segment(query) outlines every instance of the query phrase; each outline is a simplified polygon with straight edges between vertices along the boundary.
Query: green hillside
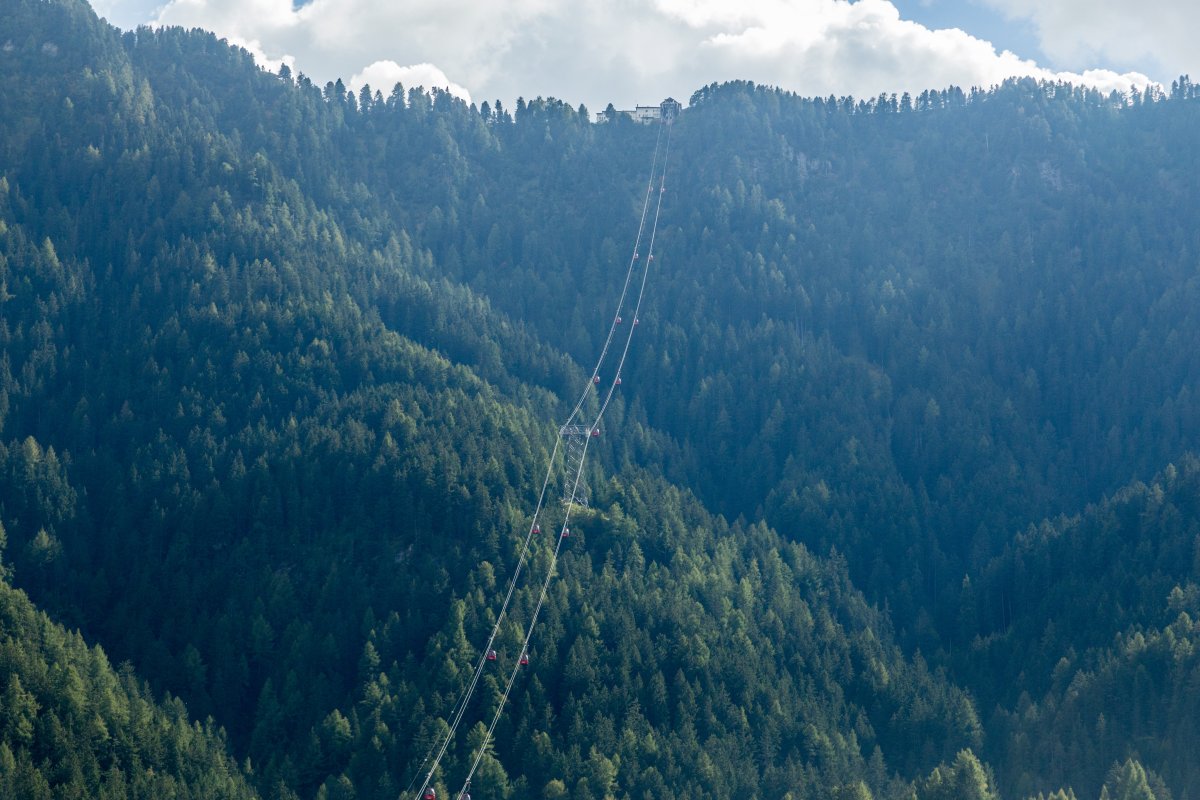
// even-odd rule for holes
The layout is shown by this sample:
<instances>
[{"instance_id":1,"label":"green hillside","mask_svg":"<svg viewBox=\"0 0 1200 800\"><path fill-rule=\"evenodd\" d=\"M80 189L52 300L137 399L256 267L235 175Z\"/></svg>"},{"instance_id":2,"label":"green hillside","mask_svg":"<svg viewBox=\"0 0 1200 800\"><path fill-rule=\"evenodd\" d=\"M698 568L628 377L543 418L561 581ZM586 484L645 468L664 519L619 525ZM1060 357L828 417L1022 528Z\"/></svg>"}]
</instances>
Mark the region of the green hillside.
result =
<instances>
[{"instance_id":1,"label":"green hillside","mask_svg":"<svg viewBox=\"0 0 1200 800\"><path fill-rule=\"evenodd\" d=\"M1082 791L1098 790L1109 764L1136 756L1173 786L1189 790L1200 778L1192 753L1200 740L1197 645L1200 593L1196 583L1200 568L1200 462L1190 456L1153 478L1151 484L1136 483L1078 515L1044 522L1017 537L970 587L961 617L975 638L960 654L960 673L975 675L975 690L983 708L995 708L990 741L1003 750L1008 781L1028 792L1047 785L1072 785ZM1021 644L1036 641L1033 651Z\"/></svg>"},{"instance_id":2,"label":"green hillside","mask_svg":"<svg viewBox=\"0 0 1200 800\"><path fill-rule=\"evenodd\" d=\"M4 680L0 698L0 797L28 800L93 797L108 800L173 797L182 800L258 798L240 767L229 755L223 733L210 720L202 725L191 720L181 701L169 697L159 704L128 668L114 669L100 647L89 647L78 634L66 631L32 606L25 594L12 588L0 573L0 675Z\"/></svg>"},{"instance_id":3,"label":"green hillside","mask_svg":"<svg viewBox=\"0 0 1200 800\"><path fill-rule=\"evenodd\" d=\"M700 89L674 127L654 272L631 357L585 474L593 502L574 522L524 670L473 791L477 797L1018 797L1056 790L1197 794L1191 642L1196 574L1192 450L1199 449L1197 276L1197 91L1183 78L1168 96L1107 97L1074 87L1016 82L985 92L953 89L908 97L806 99L739 82ZM363 89L258 71L249 55L197 30L116 31L75 0L12 0L1 19L0 214L0 506L15 581L40 608L136 671L181 722L211 718L226 739L203 737L212 764L250 762L244 777L266 798L395 798L411 783L467 680L511 576L564 408L587 378L615 306L658 131L623 120L595 126L584 109L551 99L469 106L441 91ZM436 780L440 797L451 796L498 700L552 546L539 539L480 690ZM199 793L208 779L171 773ZM1176 462L1151 490L1138 483ZM1146 672L1134 693L1112 691Z\"/></svg>"}]
</instances>

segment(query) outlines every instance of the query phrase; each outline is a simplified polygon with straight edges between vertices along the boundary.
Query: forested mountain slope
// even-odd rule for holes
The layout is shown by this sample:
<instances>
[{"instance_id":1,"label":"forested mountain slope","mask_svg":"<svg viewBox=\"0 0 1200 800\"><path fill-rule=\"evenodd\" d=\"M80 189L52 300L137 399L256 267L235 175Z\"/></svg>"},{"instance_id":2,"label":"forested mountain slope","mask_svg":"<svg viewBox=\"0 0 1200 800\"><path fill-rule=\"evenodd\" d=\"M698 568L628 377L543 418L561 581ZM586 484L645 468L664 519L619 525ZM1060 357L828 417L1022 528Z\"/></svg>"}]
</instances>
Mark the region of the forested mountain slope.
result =
<instances>
[{"instance_id":1,"label":"forested mountain slope","mask_svg":"<svg viewBox=\"0 0 1200 800\"><path fill-rule=\"evenodd\" d=\"M1173 786L1190 791L1200 783L1194 752L1200 737L1200 586L1200 462L1190 456L1153 478L1150 484L1135 483L1079 515L1044 522L1020 535L967 589L961 615L964 638L974 637L972 644L959 652L961 674L971 674L982 708L994 710L990 743L1007 752L996 761L1006 765L1003 783L1029 791L1049 785L1071 785L1085 794L1097 792L1108 764L1135 754Z\"/></svg>"},{"instance_id":2,"label":"forested mountain slope","mask_svg":"<svg viewBox=\"0 0 1200 800\"><path fill-rule=\"evenodd\" d=\"M516 554L517 537L552 436L556 402L539 384L558 389L580 374L570 361L440 269L355 178L360 165L337 148L343 110L253 68L247 57L200 33L117 35L73 3L27 3L5 21L9 65L24 77L4 88L6 171L0 208L5 296L3 514L12 537L17 579L45 606L135 665L156 687L180 693L195 716L214 716L266 795L395 797L420 764L427 743L454 700ZM848 584L844 564L820 561L761 526L729 525L649 471L631 467L593 489L597 510L577 522L528 671L476 787L488 796L566 791L573 796L824 793L860 784L883 796L903 793L904 781L982 740L971 700L892 643L887 623ZM221 115L254 112L254 100L294 104L298 118L271 130L242 130ZM245 94L240 105L206 98L197 79ZM459 776L473 736L457 743L446 764L447 781ZM290 139L322 130L332 130L311 153L296 152ZM533 599L522 585L506 651ZM497 702L496 677L488 675L475 717ZM491 137L485 122L454 106L459 124ZM414 117L409 127L431 137L443 124ZM547 545L539 542L531 572L546 569ZM317 169L323 146L332 162Z\"/></svg>"},{"instance_id":3,"label":"forested mountain slope","mask_svg":"<svg viewBox=\"0 0 1200 800\"><path fill-rule=\"evenodd\" d=\"M1142 625L1146 653L1187 638L1180 618L1197 566L1175 561L1171 573L1120 571L1121 609L1079 636L1043 641L1048 616L1004 578L1030 524L1076 510L1197 446L1195 275L1195 90L1182 81L1171 96L1121 101L1070 87L1013 83L986 93L942 92L880 101L808 100L740 83L703 89L676 124L649 306L588 476L594 506L574 526L523 678L474 788L479 796L982 797L994 794L981 754L1009 794L1073 785L1085 795L1157 781L1133 757L1195 794L1194 776L1179 762L1193 733L1170 713L1123 722L1140 707L1102 691L1133 648L1101 649ZM417 771L494 619L560 418L609 322L658 131L622 120L593 126L584 111L551 99L471 108L442 92L359 93L256 70L249 56L200 31L115 31L74 0L14 0L0 27L0 205L0 511L18 584L48 611L226 730L230 757L251 759L250 779L264 796L395 798ZM1074 731L1038 698L1063 688L1046 676L1067 648L1099 648L1090 690L1114 724L1104 746L1074 751L1069 769L1021 749ZM500 649L511 660L535 596L523 583ZM455 744L436 786L447 797L479 730ZM471 719L494 709L501 686L490 672ZM550 543L538 541L530 574L544 574ZM1087 617L1087 596L1063 599L1074 621ZM1137 743L1177 732L1170 751ZM1074 559L1050 541L1036 558ZM1129 536L1153 542L1159 520Z\"/></svg>"},{"instance_id":4,"label":"forested mountain slope","mask_svg":"<svg viewBox=\"0 0 1200 800\"><path fill-rule=\"evenodd\" d=\"M0 563L0 712L0 796L25 800L96 797L108 800L173 797L183 800L249 800L258 796L228 753L223 736L209 722L202 726L191 721L182 703L173 698L158 706L130 671L115 672L100 648L89 648L77 633L68 632L34 609L22 592L12 589ZM5 536L0 530L0 552Z\"/></svg>"}]
</instances>

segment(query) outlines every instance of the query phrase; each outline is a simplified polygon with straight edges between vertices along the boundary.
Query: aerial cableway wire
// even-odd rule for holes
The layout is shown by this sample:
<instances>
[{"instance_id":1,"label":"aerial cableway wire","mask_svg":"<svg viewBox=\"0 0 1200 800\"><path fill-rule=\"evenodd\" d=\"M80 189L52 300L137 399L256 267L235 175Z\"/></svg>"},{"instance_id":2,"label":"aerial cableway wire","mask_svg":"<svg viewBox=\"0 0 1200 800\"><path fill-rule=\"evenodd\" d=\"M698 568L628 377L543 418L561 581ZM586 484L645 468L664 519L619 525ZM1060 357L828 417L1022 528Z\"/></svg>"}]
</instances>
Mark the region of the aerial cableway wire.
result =
<instances>
[{"instance_id":1,"label":"aerial cableway wire","mask_svg":"<svg viewBox=\"0 0 1200 800\"><path fill-rule=\"evenodd\" d=\"M637 320L644 296L648 275L653 262L653 250L665 188L666 164L670 149L672 125L668 119L665 125L667 132L662 171L659 180L660 186L645 264L640 285L635 303L633 320ZM536 624L553 578L574 503L567 504L562 525L544 581L521 647L522 655L527 652ZM521 667L519 658L514 666L492 720L480 745L459 795L461 798L467 791L470 783L486 752ZM617 386L615 378L619 376L628 354L636 326L630 323L618 365L603 401L591 425L591 430L596 432ZM584 444L584 454L573 478L571 496L573 501L581 482L588 443L593 437L589 435Z\"/></svg>"},{"instance_id":2,"label":"aerial cableway wire","mask_svg":"<svg viewBox=\"0 0 1200 800\"><path fill-rule=\"evenodd\" d=\"M640 248L648 215L653 188L658 169L658 158L662 142L662 126L658 131L651 169L643 204L637 234L619 299L615 316L611 322L607 336L589 380L584 390L564 425L571 425L582 411L583 405L595 385L595 380L599 375L621 320L621 315L636 266L640 258ZM632 324L628 330L632 331ZM661 206L661 193L659 201Z\"/></svg>"},{"instance_id":3,"label":"aerial cableway wire","mask_svg":"<svg viewBox=\"0 0 1200 800\"><path fill-rule=\"evenodd\" d=\"M640 256L639 250L644 236L656 177L659 177L659 191L647 255L634 311L634 324L630 324L617 369L590 430L596 430L611 399L628 352L645 289L665 184L665 163L670 144L670 123L659 128L637 233L617 308L599 357L584 390L561 429L578 422L589 394L598 386L598 377L612 345ZM420 800L432 782L437 769L455 735L486 666L515 591L516 585L528 558L535 532L539 530L539 518L544 508L547 490L556 468L557 456L562 440L559 434L552 449L546 474L518 561L508 585L503 603L470 679L452 709L445 734L434 742L405 793L409 792L432 755L436 752L416 796ZM569 518L571 506L577 495L583 469L582 458L574 476L565 476L570 485L570 498L543 587L521 650L522 656L527 652L529 641L553 574ZM460 794L465 793L487 747L521 665L517 658L498 709ZM663 171L659 173L659 154L663 147L663 127L667 128ZM587 441L583 450L586 456Z\"/></svg>"}]
</instances>

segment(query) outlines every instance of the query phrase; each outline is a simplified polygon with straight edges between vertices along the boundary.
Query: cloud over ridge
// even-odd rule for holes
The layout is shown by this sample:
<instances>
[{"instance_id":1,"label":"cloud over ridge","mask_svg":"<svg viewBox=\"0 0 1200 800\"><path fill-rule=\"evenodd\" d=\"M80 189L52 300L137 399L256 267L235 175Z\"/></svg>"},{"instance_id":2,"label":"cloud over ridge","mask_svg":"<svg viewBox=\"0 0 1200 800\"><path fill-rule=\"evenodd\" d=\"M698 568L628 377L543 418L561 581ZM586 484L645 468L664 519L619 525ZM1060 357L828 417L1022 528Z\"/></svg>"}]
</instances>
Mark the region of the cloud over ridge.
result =
<instances>
[{"instance_id":1,"label":"cloud over ridge","mask_svg":"<svg viewBox=\"0 0 1200 800\"><path fill-rule=\"evenodd\" d=\"M611 101L619 106L655 101L670 94L684 99L696 88L715 81L747 79L808 95L851 95L863 97L949 86L990 86L1012 76L1071 81L1119 91L1153 82L1141 73L1104 70L1057 73L958 29L933 29L903 18L891 0L747 0L734 4L720 0L514 0L494 5L465 0L417 0L385 4L372 0L315 0L297 8L291 0L170 0L156 13L155 24L205 27L249 49L261 63L274 67L283 62L321 81L348 76L352 88L367 83L387 94L393 84L439 86L467 99L553 96L598 108ZM988 0L1017 6L1028 0Z\"/></svg>"}]
</instances>

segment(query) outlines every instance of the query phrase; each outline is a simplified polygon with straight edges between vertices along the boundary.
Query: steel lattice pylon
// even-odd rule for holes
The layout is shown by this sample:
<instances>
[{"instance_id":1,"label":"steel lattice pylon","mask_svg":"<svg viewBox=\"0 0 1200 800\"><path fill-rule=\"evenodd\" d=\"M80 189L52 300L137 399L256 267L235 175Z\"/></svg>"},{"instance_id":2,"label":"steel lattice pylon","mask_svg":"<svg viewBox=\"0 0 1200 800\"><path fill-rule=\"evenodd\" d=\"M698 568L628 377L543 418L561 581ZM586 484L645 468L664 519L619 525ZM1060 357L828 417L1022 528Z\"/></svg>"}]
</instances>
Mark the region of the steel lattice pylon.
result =
<instances>
[{"instance_id":1,"label":"steel lattice pylon","mask_svg":"<svg viewBox=\"0 0 1200 800\"><path fill-rule=\"evenodd\" d=\"M563 441L563 504L569 506L572 502L587 507L589 500L586 483L581 473L581 467L592 430L589 426L570 424L560 428L560 436Z\"/></svg>"}]
</instances>

